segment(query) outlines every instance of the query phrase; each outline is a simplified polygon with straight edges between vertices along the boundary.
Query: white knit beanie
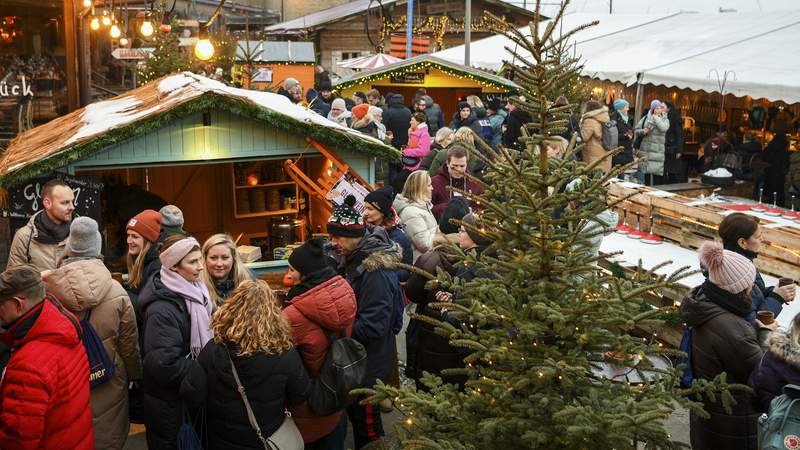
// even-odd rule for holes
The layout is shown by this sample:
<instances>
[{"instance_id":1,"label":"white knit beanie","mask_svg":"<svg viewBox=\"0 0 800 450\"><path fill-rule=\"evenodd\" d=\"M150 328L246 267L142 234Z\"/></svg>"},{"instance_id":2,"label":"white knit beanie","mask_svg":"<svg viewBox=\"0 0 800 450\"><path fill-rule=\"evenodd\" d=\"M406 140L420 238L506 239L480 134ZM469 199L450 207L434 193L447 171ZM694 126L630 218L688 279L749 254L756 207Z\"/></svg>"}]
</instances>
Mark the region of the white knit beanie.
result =
<instances>
[{"instance_id":1,"label":"white knit beanie","mask_svg":"<svg viewBox=\"0 0 800 450\"><path fill-rule=\"evenodd\" d=\"M753 286L756 276L756 268L750 260L740 254L724 249L722 243L708 241L703 243L699 250L699 258L701 263L708 271L710 281L723 290L734 294L738 294Z\"/></svg>"}]
</instances>

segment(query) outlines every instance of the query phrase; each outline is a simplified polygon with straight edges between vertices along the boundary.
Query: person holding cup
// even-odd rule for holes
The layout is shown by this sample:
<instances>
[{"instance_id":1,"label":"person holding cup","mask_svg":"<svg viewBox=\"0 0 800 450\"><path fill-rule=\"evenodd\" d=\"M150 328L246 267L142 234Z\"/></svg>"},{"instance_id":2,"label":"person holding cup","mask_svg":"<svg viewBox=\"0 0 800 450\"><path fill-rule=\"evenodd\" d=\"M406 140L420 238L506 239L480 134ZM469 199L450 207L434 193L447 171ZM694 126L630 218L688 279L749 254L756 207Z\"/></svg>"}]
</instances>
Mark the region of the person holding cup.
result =
<instances>
[{"instance_id":1,"label":"person holding cup","mask_svg":"<svg viewBox=\"0 0 800 450\"><path fill-rule=\"evenodd\" d=\"M757 217L742 213L733 213L724 218L718 228L718 233L723 243L725 249L732 251L745 257L752 261L758 256L762 245L762 231ZM775 287L767 287L760 273L756 270L756 277L751 294L752 304L748 320L757 330L756 315L758 311L771 311L776 318L780 313L783 305L793 300L796 293L796 285L793 280L786 278Z\"/></svg>"}]
</instances>

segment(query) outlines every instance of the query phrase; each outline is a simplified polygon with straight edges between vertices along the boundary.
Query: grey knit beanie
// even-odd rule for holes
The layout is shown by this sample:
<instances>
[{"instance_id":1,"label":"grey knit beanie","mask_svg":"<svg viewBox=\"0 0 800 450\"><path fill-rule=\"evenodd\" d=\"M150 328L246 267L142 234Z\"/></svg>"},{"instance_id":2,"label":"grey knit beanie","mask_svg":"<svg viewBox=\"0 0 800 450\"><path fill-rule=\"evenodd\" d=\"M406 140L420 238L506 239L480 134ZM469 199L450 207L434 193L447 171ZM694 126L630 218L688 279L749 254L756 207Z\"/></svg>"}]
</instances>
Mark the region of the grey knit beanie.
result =
<instances>
[{"instance_id":1,"label":"grey knit beanie","mask_svg":"<svg viewBox=\"0 0 800 450\"><path fill-rule=\"evenodd\" d=\"M166 205L159 210L162 219L161 224L162 226L183 228L184 223L184 219L182 211L178 207L174 205Z\"/></svg>"},{"instance_id":2,"label":"grey knit beanie","mask_svg":"<svg viewBox=\"0 0 800 450\"><path fill-rule=\"evenodd\" d=\"M97 222L93 219L89 217L82 216L74 219L70 226L70 233L66 245L67 252L70 256L77 257L96 257L100 256L102 239L99 231Z\"/></svg>"}]
</instances>

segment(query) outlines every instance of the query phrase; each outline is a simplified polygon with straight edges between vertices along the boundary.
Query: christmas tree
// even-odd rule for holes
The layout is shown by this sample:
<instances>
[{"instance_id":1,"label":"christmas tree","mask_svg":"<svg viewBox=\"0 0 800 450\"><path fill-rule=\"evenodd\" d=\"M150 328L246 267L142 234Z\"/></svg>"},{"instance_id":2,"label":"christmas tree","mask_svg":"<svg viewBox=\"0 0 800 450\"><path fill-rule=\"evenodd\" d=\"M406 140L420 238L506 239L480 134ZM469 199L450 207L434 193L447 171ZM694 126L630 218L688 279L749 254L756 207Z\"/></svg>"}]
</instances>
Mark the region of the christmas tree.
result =
<instances>
[{"instance_id":1,"label":"christmas tree","mask_svg":"<svg viewBox=\"0 0 800 450\"><path fill-rule=\"evenodd\" d=\"M155 49L151 55L139 66L139 79L141 84L145 84L151 81L172 73L193 69L193 62L187 51L180 47L178 34L169 32L165 33L159 32L154 35L152 44Z\"/></svg>"},{"instance_id":2,"label":"christmas tree","mask_svg":"<svg viewBox=\"0 0 800 450\"><path fill-rule=\"evenodd\" d=\"M532 57L522 60L517 55L517 81L523 89L509 100L529 113L534 120L523 132L521 151L500 148L487 162L485 193L473 199L481 205L476 226L460 225L494 242L479 256L453 248L459 264L474 265L479 277L467 283L440 270L427 287L452 292L453 302L428 304L432 308L447 308L458 325L419 315L418 319L434 325L455 346L468 351L463 368L449 370L448 374L468 376L463 390L427 373L422 380L431 390L425 393L410 387L393 388L379 383L374 389L357 391L370 394L370 403L389 398L406 417L395 426L403 448L470 449L635 449L642 441L650 448L673 447L663 422L679 405L704 415L696 394L711 396L729 405L732 400L724 374L713 381L696 380L691 389L680 389L678 381L682 368L656 364L677 353L660 345L652 336L641 337L640 330L658 326L667 308L641 309L645 296L673 286L689 268L664 276L640 269L624 278L598 269L589 240L616 224L588 227L607 207L607 183L618 171L606 174L573 159L580 149L571 144L563 158L547 157L546 144L565 127L566 107L553 107L554 87L578 80L580 63L564 58L563 45L588 25L556 34L568 0L547 27L540 25L538 0L529 38L496 19L495 28ZM607 370L633 376L610 376ZM633 377L644 382L628 383Z\"/></svg>"}]
</instances>

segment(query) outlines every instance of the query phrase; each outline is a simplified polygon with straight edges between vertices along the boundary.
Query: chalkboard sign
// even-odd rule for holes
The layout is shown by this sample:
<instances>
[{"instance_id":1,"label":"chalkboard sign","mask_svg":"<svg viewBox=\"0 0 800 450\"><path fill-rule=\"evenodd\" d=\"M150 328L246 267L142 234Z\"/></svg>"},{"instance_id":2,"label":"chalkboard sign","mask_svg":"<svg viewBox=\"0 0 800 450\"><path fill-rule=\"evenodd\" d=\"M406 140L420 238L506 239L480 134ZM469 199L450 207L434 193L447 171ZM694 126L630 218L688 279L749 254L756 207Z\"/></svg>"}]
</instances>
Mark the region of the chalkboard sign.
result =
<instances>
[{"instance_id":1,"label":"chalkboard sign","mask_svg":"<svg viewBox=\"0 0 800 450\"><path fill-rule=\"evenodd\" d=\"M54 178L54 175L32 179L25 183L8 190L8 199L7 208L2 211L3 217L9 218L12 234L19 228L25 225L33 214L43 209L41 194L42 187L45 183ZM104 184L88 178L77 178L61 174L55 176L62 179L72 188L75 197L74 202L76 216L89 216L101 224L101 197Z\"/></svg>"},{"instance_id":2,"label":"chalkboard sign","mask_svg":"<svg viewBox=\"0 0 800 450\"><path fill-rule=\"evenodd\" d=\"M425 73L415 72L410 72L408 73L403 73L391 75L390 82L394 84L425 84Z\"/></svg>"}]
</instances>

